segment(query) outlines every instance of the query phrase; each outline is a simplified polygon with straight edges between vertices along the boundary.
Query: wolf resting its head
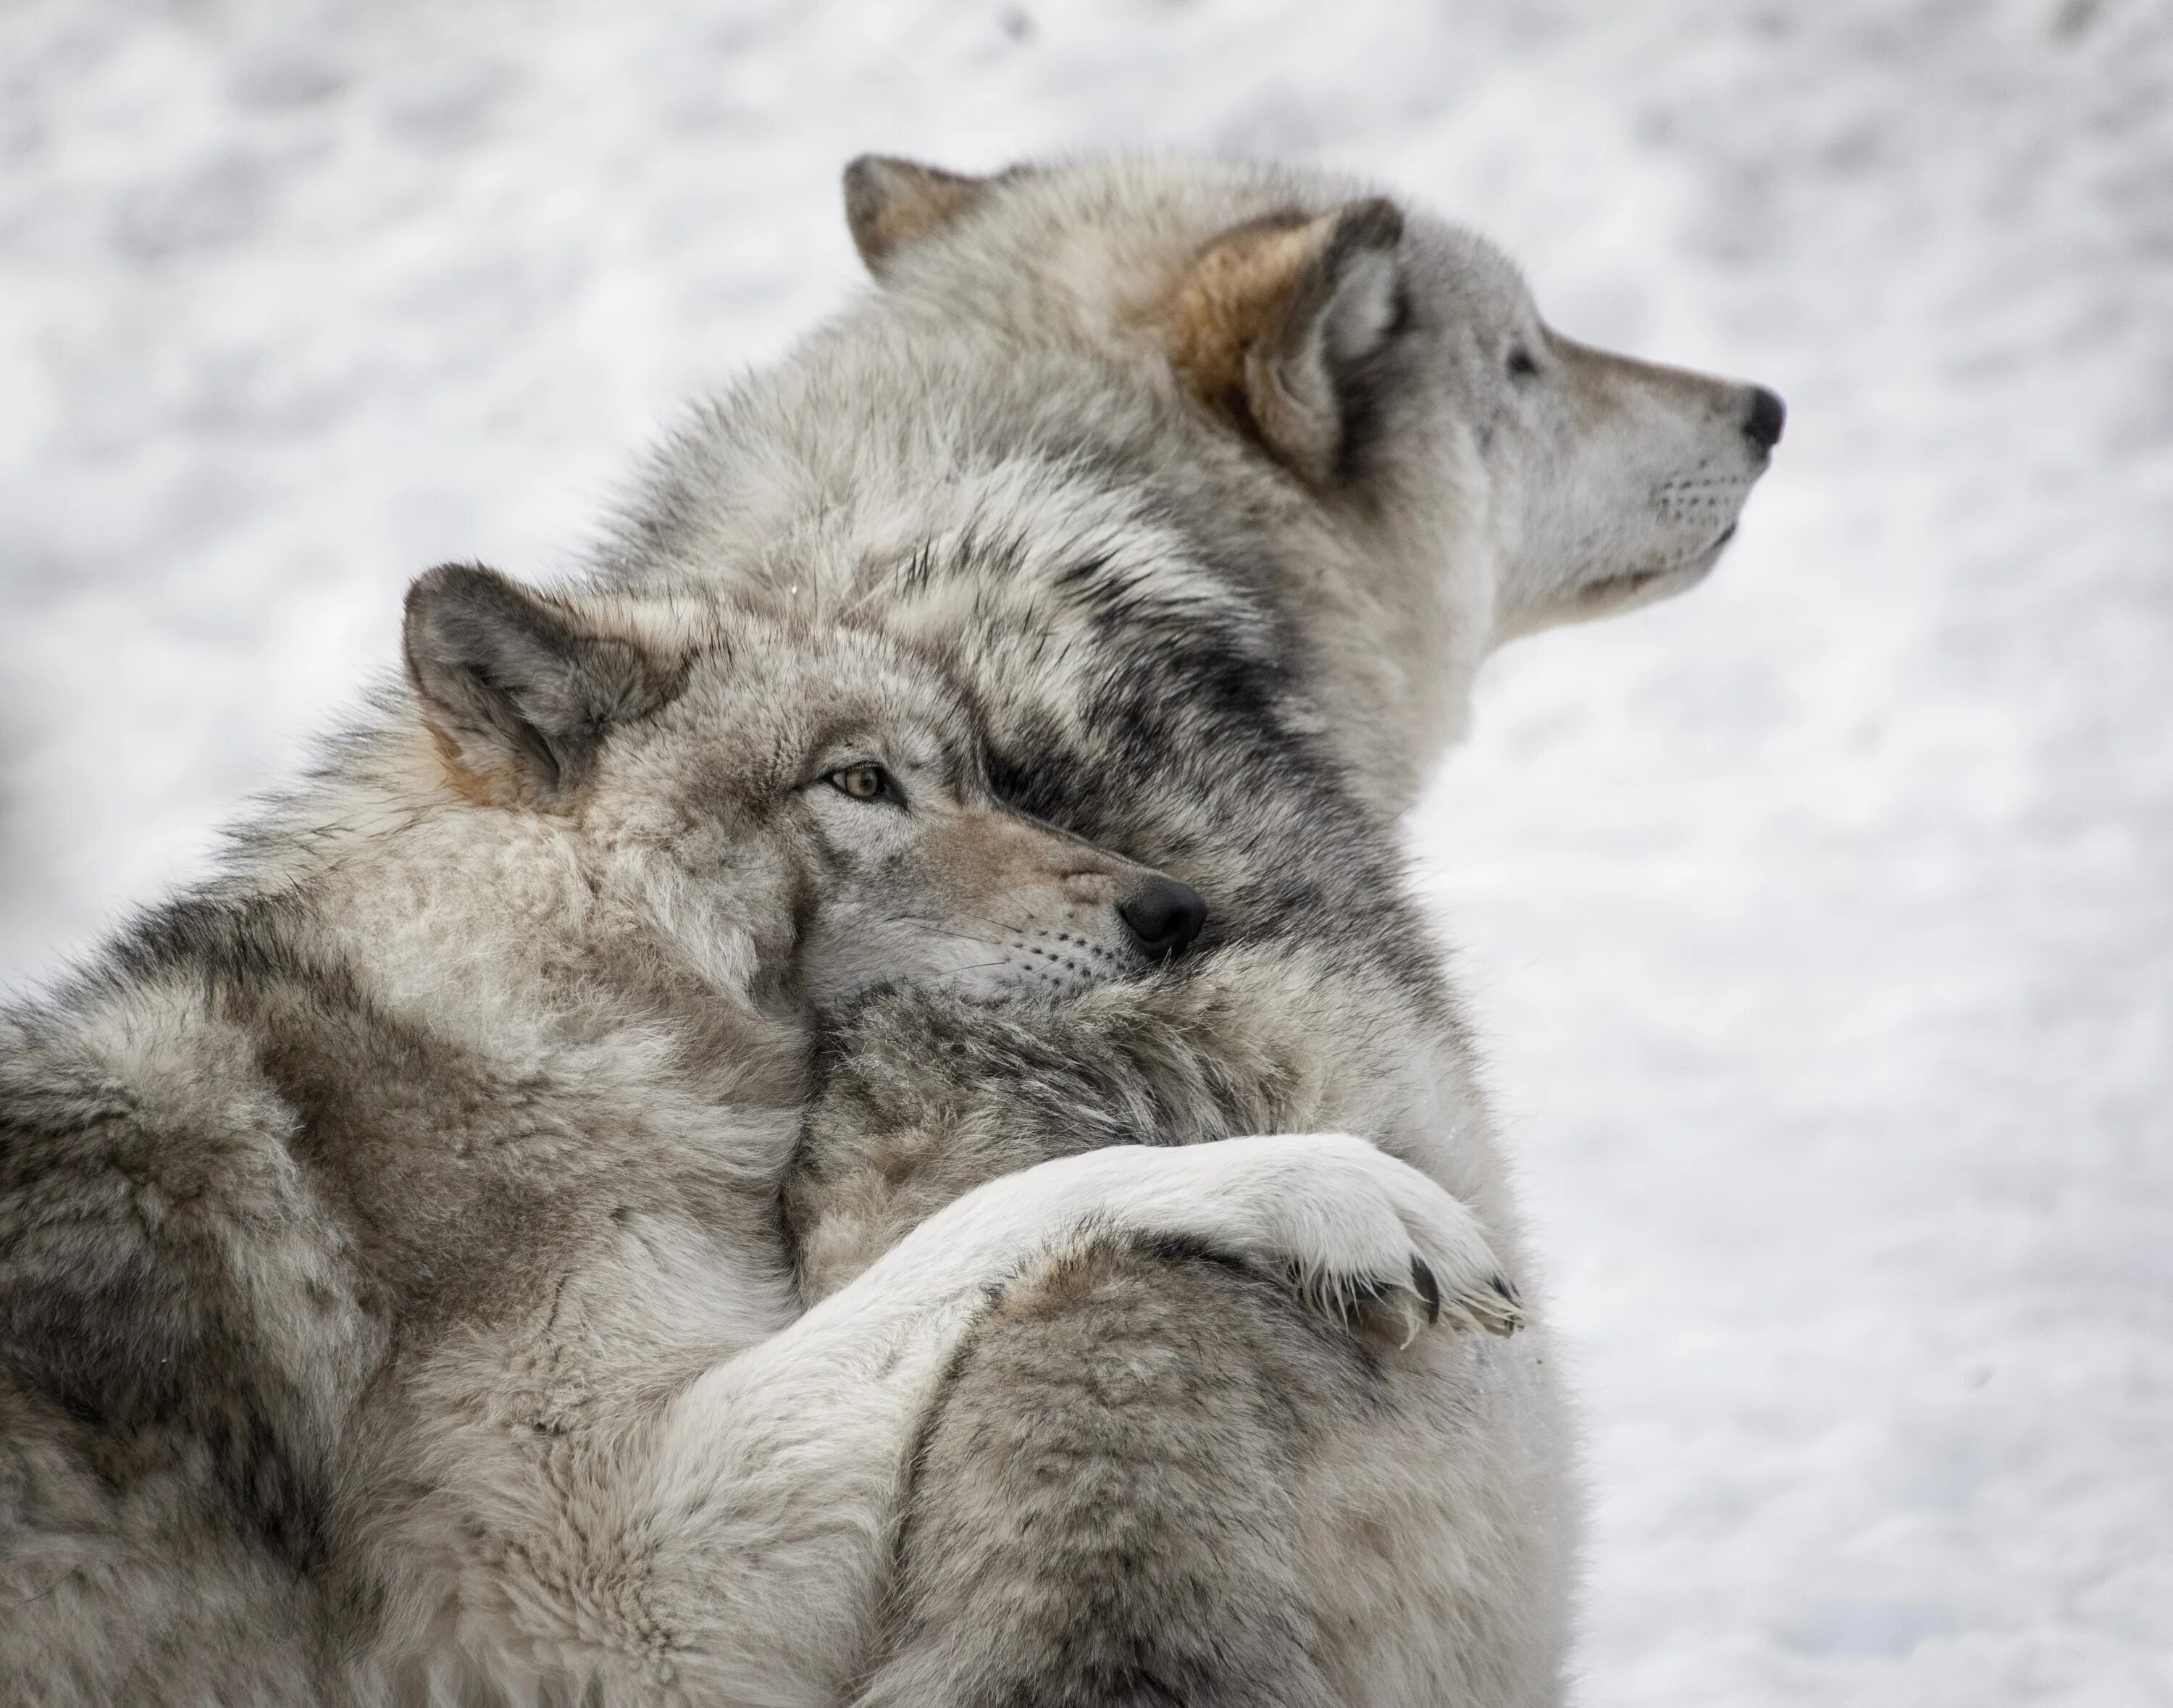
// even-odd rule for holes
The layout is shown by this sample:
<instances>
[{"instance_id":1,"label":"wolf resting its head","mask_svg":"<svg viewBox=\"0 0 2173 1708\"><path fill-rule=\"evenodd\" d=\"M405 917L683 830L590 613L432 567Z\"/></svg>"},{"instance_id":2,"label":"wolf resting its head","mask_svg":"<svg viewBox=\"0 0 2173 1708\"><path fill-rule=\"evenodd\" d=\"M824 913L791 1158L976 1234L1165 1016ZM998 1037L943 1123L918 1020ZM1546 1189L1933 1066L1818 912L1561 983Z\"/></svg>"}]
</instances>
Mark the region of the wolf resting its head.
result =
<instances>
[{"instance_id":1,"label":"wolf resting its head","mask_svg":"<svg viewBox=\"0 0 2173 1708\"><path fill-rule=\"evenodd\" d=\"M780 622L698 596L544 598L480 567L443 566L418 579L407 601L406 667L450 792L477 807L543 815L572 840L592 889L619 888L702 960L742 964L767 993L832 1010L882 985L907 984L979 1000L1054 1000L1143 970L1190 947L1205 923L1205 904L1187 886L1004 807L993 796L971 707L936 669L892 639L847 626Z\"/></svg>"}]
</instances>

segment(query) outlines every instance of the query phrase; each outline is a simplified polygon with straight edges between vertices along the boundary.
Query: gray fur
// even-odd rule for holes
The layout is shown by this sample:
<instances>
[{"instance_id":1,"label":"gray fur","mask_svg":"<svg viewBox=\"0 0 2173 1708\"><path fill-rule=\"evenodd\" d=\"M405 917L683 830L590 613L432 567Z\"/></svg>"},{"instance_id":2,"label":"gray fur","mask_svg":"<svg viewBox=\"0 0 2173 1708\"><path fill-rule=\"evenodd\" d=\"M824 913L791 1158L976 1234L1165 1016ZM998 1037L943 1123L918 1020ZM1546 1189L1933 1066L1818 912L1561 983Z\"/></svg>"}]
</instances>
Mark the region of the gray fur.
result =
<instances>
[{"instance_id":1,"label":"gray fur","mask_svg":"<svg viewBox=\"0 0 2173 1708\"><path fill-rule=\"evenodd\" d=\"M1747 390L1581 351L1541 329L1507 266L1481 244L1340 182L1238 166L1115 162L967 180L863 167L854 223L884 288L785 364L705 409L662 456L590 585L537 596L475 570L426 577L410 610L408 675L288 800L244 832L220 879L143 917L70 985L0 1020L0 1668L33 1704L473 1700L1536 1702L1557 1688L1573 1530L1544 1315L1452 994L1402 883L1393 821L1463 717L1471 671L1502 638L1676 590L1702 575L1765 455L1743 448ZM1116 909L1157 868L1197 885L1211 911L1197 951L1150 973ZM824 777L880 760L912 806L849 800ZM1225 267L1179 348L1170 316L1207 260ZM1519 341L1539 353L1536 388L1504 366Z\"/></svg>"},{"instance_id":2,"label":"gray fur","mask_svg":"<svg viewBox=\"0 0 2173 1708\"><path fill-rule=\"evenodd\" d=\"M1166 978L1097 993L1051 1015L973 1015L903 997L860 1013L837 1039L786 1199L812 1298L849 1276L925 1215L980 1180L1138 1133L1184 1144L1241 1131L1348 1128L1426 1169L1477 1210L1508 1267L1498 1297L1534 1286L1455 1003L1403 886L1390 822L1463 716L1471 670L1502 639L1680 590L1710 567L1765 459L1749 388L1588 352L1545 331L1508 267L1478 241L1344 185L1253 169L1125 162L1005 175L883 258L882 299L704 419L660 476L624 572L761 587L780 560L810 596L884 608L902 632L943 638L968 660L1007 789L1033 811L1194 881L1216 910L1211 951ZM1181 1263L1155 1287L1116 1279L985 1326L936 1422L900 1553L901 1613L874 1659L870 1701L1269 1700L1384 1701L1545 1701L1557 1689L1574 1544L1565 1434L1545 1338L1423 1339L1351 1385L1351 1343L1300 1339L1265 1353L1243 1277ZM1231 247L1321 234L1225 392L1184 393L1156 316ZM849 390L875 423L842 445L804 430ZM1211 1415L1230 1419L1212 1476L1180 1476ZM1104 1359L1160 1375L1111 1389L1078 1373ZM1242 1427L1248 1390L1308 1396ZM1270 1662L1247 1632L1273 1628L1304 1652ZM910 554L884 537L899 514L913 517Z\"/></svg>"}]
</instances>

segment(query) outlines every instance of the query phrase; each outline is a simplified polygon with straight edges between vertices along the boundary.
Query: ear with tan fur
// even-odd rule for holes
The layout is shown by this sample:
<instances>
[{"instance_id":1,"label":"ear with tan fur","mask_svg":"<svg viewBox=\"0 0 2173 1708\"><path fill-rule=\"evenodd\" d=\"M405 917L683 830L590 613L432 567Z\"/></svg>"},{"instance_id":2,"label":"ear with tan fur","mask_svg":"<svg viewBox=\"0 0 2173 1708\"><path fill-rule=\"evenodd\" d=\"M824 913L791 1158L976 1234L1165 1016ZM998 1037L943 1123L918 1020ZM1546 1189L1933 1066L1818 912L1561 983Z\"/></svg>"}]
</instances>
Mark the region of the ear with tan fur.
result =
<instances>
[{"instance_id":1,"label":"ear with tan fur","mask_svg":"<svg viewBox=\"0 0 2173 1708\"><path fill-rule=\"evenodd\" d=\"M579 788L613 725L650 711L671 696L677 673L633 642L589 632L574 612L529 592L496 572L476 565L447 564L419 576L407 594L403 636L407 673L456 787L478 802L496 805L561 800Z\"/></svg>"},{"instance_id":2,"label":"ear with tan fur","mask_svg":"<svg viewBox=\"0 0 2173 1708\"><path fill-rule=\"evenodd\" d=\"M1349 407L1345 385L1356 369L1387 343L1400 312L1400 272L1396 254L1404 222L1394 202L1373 197L1312 218L1264 220L1237 228L1209 245L1168 300L1163 317L1173 364L1193 396L1258 439L1268 451L1308 481L1325 484L1338 474L1345 447Z\"/></svg>"},{"instance_id":3,"label":"ear with tan fur","mask_svg":"<svg viewBox=\"0 0 2173 1708\"><path fill-rule=\"evenodd\" d=\"M856 158L845 169L843 179L847 222L859 253L871 272L881 278L890 259L903 248L954 220L979 199L989 180L954 174L898 158L870 154Z\"/></svg>"}]
</instances>

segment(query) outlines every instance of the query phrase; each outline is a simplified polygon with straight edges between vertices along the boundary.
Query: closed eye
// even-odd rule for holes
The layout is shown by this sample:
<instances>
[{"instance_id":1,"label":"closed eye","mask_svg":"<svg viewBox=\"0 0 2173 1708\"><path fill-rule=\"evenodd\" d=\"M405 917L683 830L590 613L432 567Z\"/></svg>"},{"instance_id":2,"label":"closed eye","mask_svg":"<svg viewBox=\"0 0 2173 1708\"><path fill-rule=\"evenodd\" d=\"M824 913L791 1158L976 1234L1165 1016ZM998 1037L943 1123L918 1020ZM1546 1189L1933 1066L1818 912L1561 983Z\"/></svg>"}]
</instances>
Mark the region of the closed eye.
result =
<instances>
[{"instance_id":1,"label":"closed eye","mask_svg":"<svg viewBox=\"0 0 2173 1708\"><path fill-rule=\"evenodd\" d=\"M842 768L826 775L822 780L852 800L866 802L883 802L903 806L903 797L894 779L883 766L870 763Z\"/></svg>"},{"instance_id":2,"label":"closed eye","mask_svg":"<svg viewBox=\"0 0 2173 1708\"><path fill-rule=\"evenodd\" d=\"M1507 369L1511 377L1520 380L1536 377L1540 369L1528 348L1520 344L1511 348L1507 358Z\"/></svg>"}]
</instances>

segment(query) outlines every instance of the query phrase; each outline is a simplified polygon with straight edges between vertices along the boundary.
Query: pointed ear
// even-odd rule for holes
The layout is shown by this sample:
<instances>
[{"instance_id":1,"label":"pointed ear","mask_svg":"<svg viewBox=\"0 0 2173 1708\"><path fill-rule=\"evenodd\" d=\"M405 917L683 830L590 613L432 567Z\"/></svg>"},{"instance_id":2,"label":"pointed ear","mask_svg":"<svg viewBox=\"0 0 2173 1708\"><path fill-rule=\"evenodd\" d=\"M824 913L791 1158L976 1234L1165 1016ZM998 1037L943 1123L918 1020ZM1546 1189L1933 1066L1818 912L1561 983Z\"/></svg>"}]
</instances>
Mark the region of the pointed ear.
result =
<instances>
[{"instance_id":1,"label":"pointed ear","mask_svg":"<svg viewBox=\"0 0 2173 1708\"><path fill-rule=\"evenodd\" d=\"M895 253L959 217L984 195L989 180L954 174L900 159L869 154L859 157L847 165L843 179L847 222L859 253L871 273L881 278Z\"/></svg>"},{"instance_id":2,"label":"pointed ear","mask_svg":"<svg viewBox=\"0 0 2173 1708\"><path fill-rule=\"evenodd\" d=\"M630 640L591 633L575 614L480 566L448 564L419 576L407 592L403 638L407 674L462 792L494 803L561 800L580 786L612 726L661 705L672 692L677 673L666 662Z\"/></svg>"},{"instance_id":3,"label":"pointed ear","mask_svg":"<svg viewBox=\"0 0 2173 1708\"><path fill-rule=\"evenodd\" d=\"M1340 471L1351 412L1351 383L1364 364L1388 343L1401 312L1402 273L1397 254L1404 220L1393 202L1372 197L1313 218L1265 220L1236 229L1208 245L1169 299L1164 317L1172 362L1192 395L1259 441L1269 452L1308 481L1327 484Z\"/></svg>"}]
</instances>

